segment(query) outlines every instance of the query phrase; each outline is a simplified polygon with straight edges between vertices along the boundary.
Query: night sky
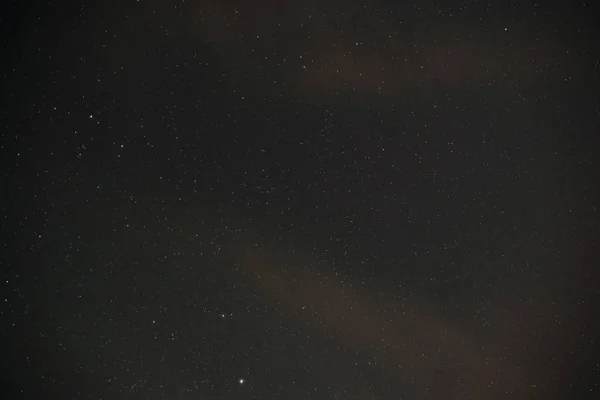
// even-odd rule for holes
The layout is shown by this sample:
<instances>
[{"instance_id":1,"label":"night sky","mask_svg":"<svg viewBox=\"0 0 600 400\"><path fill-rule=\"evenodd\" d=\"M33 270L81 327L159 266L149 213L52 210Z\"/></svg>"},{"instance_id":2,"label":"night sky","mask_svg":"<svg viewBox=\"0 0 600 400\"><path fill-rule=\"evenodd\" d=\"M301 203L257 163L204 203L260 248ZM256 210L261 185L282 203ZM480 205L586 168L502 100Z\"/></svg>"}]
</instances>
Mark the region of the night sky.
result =
<instances>
[{"instance_id":1,"label":"night sky","mask_svg":"<svg viewBox=\"0 0 600 400\"><path fill-rule=\"evenodd\" d=\"M600 32L596 10L582 2L483 1L199 0L12 1L3 2L1 14L1 170L1 391L5 399L86 399L277 400L580 399L600 397L599 309L600 305L600 139Z\"/></svg>"}]
</instances>

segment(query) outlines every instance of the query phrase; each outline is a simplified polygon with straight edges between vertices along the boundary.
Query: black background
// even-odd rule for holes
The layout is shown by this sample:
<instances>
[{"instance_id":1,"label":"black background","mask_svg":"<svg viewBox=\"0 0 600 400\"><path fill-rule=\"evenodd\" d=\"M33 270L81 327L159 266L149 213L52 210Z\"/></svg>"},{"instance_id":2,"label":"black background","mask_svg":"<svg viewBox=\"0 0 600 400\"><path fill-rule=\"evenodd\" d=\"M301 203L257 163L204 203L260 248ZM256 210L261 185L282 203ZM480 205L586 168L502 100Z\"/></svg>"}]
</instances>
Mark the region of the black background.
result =
<instances>
[{"instance_id":1,"label":"black background","mask_svg":"<svg viewBox=\"0 0 600 400\"><path fill-rule=\"evenodd\" d=\"M341 399L596 399L600 377L597 343L600 170L598 160L600 65L594 9L582 2L476 1L222 1L112 0L99 2L4 2L2 8L2 111L1 115L2 187L2 398Z\"/></svg>"}]
</instances>

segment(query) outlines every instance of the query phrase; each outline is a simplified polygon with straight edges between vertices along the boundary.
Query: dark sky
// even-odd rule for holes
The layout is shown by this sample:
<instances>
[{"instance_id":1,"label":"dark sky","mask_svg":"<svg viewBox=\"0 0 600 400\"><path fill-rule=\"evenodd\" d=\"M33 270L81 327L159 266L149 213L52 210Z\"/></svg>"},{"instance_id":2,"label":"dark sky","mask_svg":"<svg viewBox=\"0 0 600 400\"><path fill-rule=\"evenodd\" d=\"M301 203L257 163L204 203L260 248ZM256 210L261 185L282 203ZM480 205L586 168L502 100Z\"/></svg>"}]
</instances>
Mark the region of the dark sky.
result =
<instances>
[{"instance_id":1,"label":"dark sky","mask_svg":"<svg viewBox=\"0 0 600 400\"><path fill-rule=\"evenodd\" d=\"M2 226L1 346L2 399L258 399L273 400L574 399L597 398L600 387L597 310L600 305L599 242L600 163L598 159L600 124L600 37L593 8L578 1L427 1L108 0L83 2L3 1L1 14L2 106L0 117Z\"/></svg>"}]
</instances>

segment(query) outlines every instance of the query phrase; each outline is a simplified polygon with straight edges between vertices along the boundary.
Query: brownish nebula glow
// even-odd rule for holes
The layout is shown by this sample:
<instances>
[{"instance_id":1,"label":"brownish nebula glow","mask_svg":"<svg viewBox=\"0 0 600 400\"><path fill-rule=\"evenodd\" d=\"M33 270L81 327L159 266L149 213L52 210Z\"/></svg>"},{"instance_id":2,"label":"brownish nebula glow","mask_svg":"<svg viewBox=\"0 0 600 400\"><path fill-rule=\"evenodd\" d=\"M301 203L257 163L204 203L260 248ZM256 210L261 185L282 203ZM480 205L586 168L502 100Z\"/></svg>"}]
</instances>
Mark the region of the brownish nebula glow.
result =
<instances>
[{"instance_id":1,"label":"brownish nebula glow","mask_svg":"<svg viewBox=\"0 0 600 400\"><path fill-rule=\"evenodd\" d=\"M267 254L262 254L251 247L246 247L240 262L247 276L252 278L263 296L301 324L307 324L312 327L317 335L333 336L340 345L353 351L369 353L385 366L386 374L397 375L399 387L405 387L419 399L450 399L473 398L502 399L508 396L520 399L526 398L529 383L526 370L497 343L484 343L455 322L428 309L425 305L407 297L401 300L385 301L378 294L353 288L348 282L344 283L323 271L313 272L305 268L289 267L285 268ZM314 365L314 369L324 368L324 365ZM329 367L334 370L343 371L334 366Z\"/></svg>"},{"instance_id":2,"label":"brownish nebula glow","mask_svg":"<svg viewBox=\"0 0 600 400\"><path fill-rule=\"evenodd\" d=\"M285 3L262 0L258 2L224 1L195 2L189 5L198 22L190 27L191 35L199 40L209 40L224 57L235 60L239 69L256 68L266 71L275 71L284 76L287 86L308 101L325 103L335 100L337 94L358 93L365 95L402 95L406 90L441 85L451 88L492 85L505 92L516 93L525 85L544 80L561 79L568 75L577 80L581 58L567 52L564 40L551 36L546 30L544 34L524 29L520 32L507 32L499 38L494 29L504 29L493 26L485 29L478 24L457 17L454 25L435 26L434 14L427 30L420 24L406 26L375 10L365 10L336 0L321 3L299 2ZM288 43L290 53L295 55L268 66L276 55L263 53L260 48L282 42Z\"/></svg>"}]
</instances>

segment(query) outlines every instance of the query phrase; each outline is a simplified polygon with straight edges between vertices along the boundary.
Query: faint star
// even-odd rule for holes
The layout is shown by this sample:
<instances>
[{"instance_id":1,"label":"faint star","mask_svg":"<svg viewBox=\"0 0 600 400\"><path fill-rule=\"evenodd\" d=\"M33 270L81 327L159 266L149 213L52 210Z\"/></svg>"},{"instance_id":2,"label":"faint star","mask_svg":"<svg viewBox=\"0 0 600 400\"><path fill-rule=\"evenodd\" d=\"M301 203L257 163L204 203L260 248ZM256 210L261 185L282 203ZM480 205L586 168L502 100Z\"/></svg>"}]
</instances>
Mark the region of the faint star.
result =
<instances>
[{"instance_id":1,"label":"faint star","mask_svg":"<svg viewBox=\"0 0 600 400\"><path fill-rule=\"evenodd\" d=\"M243 385L245 383L245 379L242 378L241 377L238 381L240 385Z\"/></svg>"}]
</instances>

